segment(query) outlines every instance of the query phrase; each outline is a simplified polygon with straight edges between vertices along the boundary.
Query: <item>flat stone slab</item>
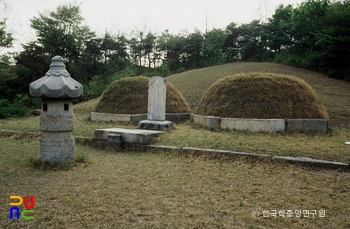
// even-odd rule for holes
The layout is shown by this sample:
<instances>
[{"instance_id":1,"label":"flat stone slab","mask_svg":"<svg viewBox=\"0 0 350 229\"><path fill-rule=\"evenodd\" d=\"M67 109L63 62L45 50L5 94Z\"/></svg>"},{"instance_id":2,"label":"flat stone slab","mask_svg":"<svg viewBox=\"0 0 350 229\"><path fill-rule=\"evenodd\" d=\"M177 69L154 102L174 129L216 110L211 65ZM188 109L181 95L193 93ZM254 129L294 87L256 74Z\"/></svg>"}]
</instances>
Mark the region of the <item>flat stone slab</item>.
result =
<instances>
[{"instance_id":1,"label":"flat stone slab","mask_svg":"<svg viewBox=\"0 0 350 229\"><path fill-rule=\"evenodd\" d=\"M91 112L90 115L90 120L93 121L113 121L126 122L130 122L132 119L132 115L128 114L117 114L105 113Z\"/></svg>"},{"instance_id":2,"label":"flat stone slab","mask_svg":"<svg viewBox=\"0 0 350 229\"><path fill-rule=\"evenodd\" d=\"M212 116L204 116L192 114L192 121L197 124L207 127L211 129L216 129L220 128L220 117Z\"/></svg>"},{"instance_id":3,"label":"flat stone slab","mask_svg":"<svg viewBox=\"0 0 350 229\"><path fill-rule=\"evenodd\" d=\"M285 120L283 119L252 119L230 118L221 118L220 126L222 129L237 130L247 130L253 132L281 132L285 131Z\"/></svg>"},{"instance_id":4,"label":"flat stone slab","mask_svg":"<svg viewBox=\"0 0 350 229\"><path fill-rule=\"evenodd\" d=\"M325 119L288 119L287 122L286 131L289 132L313 132L326 133L328 128L328 121Z\"/></svg>"},{"instance_id":5,"label":"flat stone slab","mask_svg":"<svg viewBox=\"0 0 350 229\"><path fill-rule=\"evenodd\" d=\"M275 156L271 159L280 160L282 160L290 162L308 164L312 166L322 167L333 168L337 169L338 168L343 169L347 169L349 168L349 164L342 163L338 162L327 161L323 160L318 160L306 157L299 157L281 156Z\"/></svg>"},{"instance_id":6,"label":"flat stone slab","mask_svg":"<svg viewBox=\"0 0 350 229\"><path fill-rule=\"evenodd\" d=\"M143 120L147 120L147 114L115 114L107 113L91 112L90 115L90 120L93 121L115 121L130 122L130 121L134 124L138 124L139 122ZM179 122L190 120L190 113L166 113L165 118L166 121Z\"/></svg>"},{"instance_id":7,"label":"flat stone slab","mask_svg":"<svg viewBox=\"0 0 350 229\"><path fill-rule=\"evenodd\" d=\"M171 129L173 126L173 122L169 121L159 121L147 120L143 120L139 122L139 129L148 130L156 130Z\"/></svg>"},{"instance_id":8,"label":"flat stone slab","mask_svg":"<svg viewBox=\"0 0 350 229\"><path fill-rule=\"evenodd\" d=\"M146 130L136 129L131 129L113 128L110 128L106 129L96 129L94 132L94 139L96 140L105 141L109 141L109 138L110 140L112 134L115 134L120 135L120 139L121 143L142 144L148 144L151 138L154 137L158 136L160 134L164 132L160 131Z\"/></svg>"}]
</instances>

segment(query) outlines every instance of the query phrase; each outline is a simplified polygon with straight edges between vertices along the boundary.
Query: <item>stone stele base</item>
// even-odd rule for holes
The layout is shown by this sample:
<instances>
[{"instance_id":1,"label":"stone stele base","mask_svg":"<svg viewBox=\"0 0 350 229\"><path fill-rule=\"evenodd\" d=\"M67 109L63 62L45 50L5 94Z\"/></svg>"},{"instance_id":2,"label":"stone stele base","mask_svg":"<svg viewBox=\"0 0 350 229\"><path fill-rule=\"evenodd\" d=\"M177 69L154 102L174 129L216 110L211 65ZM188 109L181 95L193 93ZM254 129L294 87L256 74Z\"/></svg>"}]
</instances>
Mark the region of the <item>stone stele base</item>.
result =
<instances>
[{"instance_id":1,"label":"stone stele base","mask_svg":"<svg viewBox=\"0 0 350 229\"><path fill-rule=\"evenodd\" d=\"M173 122L169 121L161 121L147 120L143 120L139 122L139 124L138 128L141 129L152 130L156 130L171 129L173 126Z\"/></svg>"}]
</instances>

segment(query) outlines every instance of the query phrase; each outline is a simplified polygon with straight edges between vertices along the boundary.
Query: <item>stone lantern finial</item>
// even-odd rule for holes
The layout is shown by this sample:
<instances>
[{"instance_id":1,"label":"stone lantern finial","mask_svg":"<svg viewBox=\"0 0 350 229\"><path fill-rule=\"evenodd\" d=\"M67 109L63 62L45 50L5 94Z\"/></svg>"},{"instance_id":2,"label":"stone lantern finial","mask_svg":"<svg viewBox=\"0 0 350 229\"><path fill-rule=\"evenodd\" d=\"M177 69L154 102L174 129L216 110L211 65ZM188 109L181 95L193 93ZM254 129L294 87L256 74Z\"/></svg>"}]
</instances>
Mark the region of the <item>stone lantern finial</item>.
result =
<instances>
[{"instance_id":1,"label":"stone lantern finial","mask_svg":"<svg viewBox=\"0 0 350 229\"><path fill-rule=\"evenodd\" d=\"M69 76L70 75L66 69L63 58L59 56L54 56L52 60L49 71L47 72L45 76L35 81L30 84L30 93L33 97L50 98L77 98L81 97L83 93L83 89L82 85Z\"/></svg>"}]
</instances>

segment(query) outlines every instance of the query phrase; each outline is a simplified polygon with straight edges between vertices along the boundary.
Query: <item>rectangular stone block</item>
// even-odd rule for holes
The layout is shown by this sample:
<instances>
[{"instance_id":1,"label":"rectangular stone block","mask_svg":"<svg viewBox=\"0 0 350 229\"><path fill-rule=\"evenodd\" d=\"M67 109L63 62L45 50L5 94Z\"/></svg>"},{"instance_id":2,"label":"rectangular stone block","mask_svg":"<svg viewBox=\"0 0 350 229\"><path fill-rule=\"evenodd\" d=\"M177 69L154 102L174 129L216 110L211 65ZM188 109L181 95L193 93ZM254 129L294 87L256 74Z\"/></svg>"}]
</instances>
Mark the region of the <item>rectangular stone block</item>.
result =
<instances>
[{"instance_id":1,"label":"rectangular stone block","mask_svg":"<svg viewBox=\"0 0 350 229\"><path fill-rule=\"evenodd\" d=\"M74 120L73 107L72 101L67 99L63 100L43 99L42 107L42 111L40 117L40 129L43 131L73 131Z\"/></svg>"},{"instance_id":2,"label":"rectangular stone block","mask_svg":"<svg viewBox=\"0 0 350 229\"><path fill-rule=\"evenodd\" d=\"M287 122L287 132L304 132L302 133L313 132L326 133L328 128L328 121L325 119L288 119Z\"/></svg>"},{"instance_id":3,"label":"rectangular stone block","mask_svg":"<svg viewBox=\"0 0 350 229\"><path fill-rule=\"evenodd\" d=\"M165 120L175 122L177 122L177 114L175 113L166 113L165 116Z\"/></svg>"},{"instance_id":4,"label":"rectangular stone block","mask_svg":"<svg viewBox=\"0 0 350 229\"><path fill-rule=\"evenodd\" d=\"M162 131L143 130L137 129L131 129L113 128L110 128L106 129L96 129L94 132L94 139L100 141L108 141L112 133L113 134L117 134L121 136L120 139L122 144L123 143L144 144L148 144L151 138L163 133Z\"/></svg>"},{"instance_id":5,"label":"rectangular stone block","mask_svg":"<svg viewBox=\"0 0 350 229\"><path fill-rule=\"evenodd\" d=\"M229 118L221 118L220 126L222 129L237 130L245 130L253 132L278 132L285 131L285 120L283 119L251 119Z\"/></svg>"},{"instance_id":6,"label":"rectangular stone block","mask_svg":"<svg viewBox=\"0 0 350 229\"><path fill-rule=\"evenodd\" d=\"M156 76L149 79L148 90L148 120L163 121L165 120L166 102L166 81L163 77Z\"/></svg>"},{"instance_id":7,"label":"rectangular stone block","mask_svg":"<svg viewBox=\"0 0 350 229\"><path fill-rule=\"evenodd\" d=\"M73 137L71 136L71 132L42 132L42 138L40 141L40 160L44 161L55 162L53 163L58 162L59 163L71 160L74 160L75 152L75 141Z\"/></svg>"},{"instance_id":8,"label":"rectangular stone block","mask_svg":"<svg viewBox=\"0 0 350 229\"><path fill-rule=\"evenodd\" d=\"M210 128L214 129L219 128L220 128L220 117L212 116L208 116L194 115L194 114L192 115L193 121L194 123Z\"/></svg>"},{"instance_id":9,"label":"rectangular stone block","mask_svg":"<svg viewBox=\"0 0 350 229\"><path fill-rule=\"evenodd\" d=\"M132 115L126 114L118 114L102 113L92 112L91 111L90 116L91 121L109 121L126 122L131 122L131 119Z\"/></svg>"},{"instance_id":10,"label":"rectangular stone block","mask_svg":"<svg viewBox=\"0 0 350 229\"><path fill-rule=\"evenodd\" d=\"M143 120L146 120L147 118L147 114L134 114L133 116L132 114L131 120L132 118L132 123L135 124L139 125L138 124L139 122Z\"/></svg>"},{"instance_id":11,"label":"rectangular stone block","mask_svg":"<svg viewBox=\"0 0 350 229\"><path fill-rule=\"evenodd\" d=\"M202 126L207 126L204 116L192 114L191 117L192 117L192 121L196 124L198 124Z\"/></svg>"},{"instance_id":12,"label":"rectangular stone block","mask_svg":"<svg viewBox=\"0 0 350 229\"><path fill-rule=\"evenodd\" d=\"M220 119L221 119L220 117L210 116L206 116L207 118L207 123L208 127L212 129L216 129L220 128Z\"/></svg>"},{"instance_id":13,"label":"rectangular stone block","mask_svg":"<svg viewBox=\"0 0 350 229\"><path fill-rule=\"evenodd\" d=\"M189 113L177 113L177 122L181 122L185 121L190 120L190 118L191 114Z\"/></svg>"}]
</instances>

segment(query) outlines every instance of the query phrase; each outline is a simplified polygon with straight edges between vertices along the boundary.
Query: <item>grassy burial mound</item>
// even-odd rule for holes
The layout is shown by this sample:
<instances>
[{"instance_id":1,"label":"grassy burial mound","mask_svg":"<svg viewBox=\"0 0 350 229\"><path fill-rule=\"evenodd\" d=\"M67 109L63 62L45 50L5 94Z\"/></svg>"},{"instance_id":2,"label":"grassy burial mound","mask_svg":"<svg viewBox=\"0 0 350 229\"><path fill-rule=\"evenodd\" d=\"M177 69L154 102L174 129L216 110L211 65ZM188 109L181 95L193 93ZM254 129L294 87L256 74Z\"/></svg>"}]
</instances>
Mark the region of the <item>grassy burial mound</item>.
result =
<instances>
[{"instance_id":1,"label":"grassy burial mound","mask_svg":"<svg viewBox=\"0 0 350 229\"><path fill-rule=\"evenodd\" d=\"M195 111L195 114L210 116L218 116L228 118L258 118L262 119L277 118L286 118L295 119L302 118L309 119L328 118L325 108L320 103L313 89L304 81L295 77L271 73L242 73L220 79L211 86L204 94L198 106Z\"/></svg>"},{"instance_id":2,"label":"grassy burial mound","mask_svg":"<svg viewBox=\"0 0 350 229\"><path fill-rule=\"evenodd\" d=\"M122 114L138 114L147 113L148 107L148 84L149 78L140 76L141 77L128 77L117 80L110 84L108 88L102 94L98 103L95 108L95 112L107 113ZM188 113L191 111L185 99L182 95L173 84L167 82L167 87L166 110L167 113Z\"/></svg>"}]
</instances>

